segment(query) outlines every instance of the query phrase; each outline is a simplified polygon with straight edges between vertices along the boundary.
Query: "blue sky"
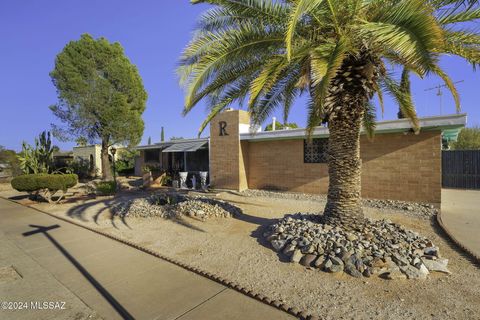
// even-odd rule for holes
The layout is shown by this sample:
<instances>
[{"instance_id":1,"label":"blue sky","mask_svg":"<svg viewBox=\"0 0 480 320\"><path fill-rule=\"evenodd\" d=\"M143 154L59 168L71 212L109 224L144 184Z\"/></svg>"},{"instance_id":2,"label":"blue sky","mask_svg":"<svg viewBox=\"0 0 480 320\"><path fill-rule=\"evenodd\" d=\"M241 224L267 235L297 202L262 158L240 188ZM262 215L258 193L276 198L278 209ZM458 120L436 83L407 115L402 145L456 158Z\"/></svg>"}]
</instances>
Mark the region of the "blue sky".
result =
<instances>
[{"instance_id":1,"label":"blue sky","mask_svg":"<svg viewBox=\"0 0 480 320\"><path fill-rule=\"evenodd\" d=\"M108 40L120 42L129 58L138 68L149 97L144 115L145 129L142 143L146 143L150 135L154 143L160 139L160 128L164 125L166 138L174 136L195 137L199 126L206 114L205 106L200 104L186 117L182 117L183 93L179 86L175 70L179 55L191 37L198 15L208 7L204 5L191 5L188 0L139 0L135 1L119 0L104 0L100 1L86 0L47 0L43 1L25 0L1 0L0 8L0 145L19 150L23 140L31 143L37 134L49 128L51 123L59 123L47 107L56 102L56 93L49 76L54 64L55 57L69 41L78 39L82 33L89 33L96 37L105 36ZM462 99L462 112L467 112L469 125L480 125L479 93L480 89L480 72L474 73L471 67L455 57L444 57L441 64L454 81L465 80L457 85ZM418 112L421 116L438 115L440 111L438 98L435 91L423 91L442 82L434 77L422 80L411 79ZM294 106L289 120L304 126L306 117L304 100L300 99ZM456 113L450 94L444 89L443 100L443 114ZM394 119L398 108L387 98L386 111L382 119ZM63 149L69 149L75 144L56 142Z\"/></svg>"}]
</instances>

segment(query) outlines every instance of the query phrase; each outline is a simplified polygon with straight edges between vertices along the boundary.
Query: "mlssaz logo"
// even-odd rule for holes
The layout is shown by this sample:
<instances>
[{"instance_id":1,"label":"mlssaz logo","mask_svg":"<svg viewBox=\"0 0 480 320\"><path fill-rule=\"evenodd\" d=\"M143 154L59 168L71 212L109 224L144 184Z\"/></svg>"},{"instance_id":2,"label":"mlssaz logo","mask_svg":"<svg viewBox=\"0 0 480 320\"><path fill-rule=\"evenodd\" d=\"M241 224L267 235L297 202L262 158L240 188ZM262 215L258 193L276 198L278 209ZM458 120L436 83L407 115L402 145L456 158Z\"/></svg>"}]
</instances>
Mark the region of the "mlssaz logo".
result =
<instances>
[{"instance_id":1,"label":"mlssaz logo","mask_svg":"<svg viewBox=\"0 0 480 320\"><path fill-rule=\"evenodd\" d=\"M219 124L220 134L218 135L223 136L228 136L228 134L226 130L227 124L225 121L220 121Z\"/></svg>"}]
</instances>

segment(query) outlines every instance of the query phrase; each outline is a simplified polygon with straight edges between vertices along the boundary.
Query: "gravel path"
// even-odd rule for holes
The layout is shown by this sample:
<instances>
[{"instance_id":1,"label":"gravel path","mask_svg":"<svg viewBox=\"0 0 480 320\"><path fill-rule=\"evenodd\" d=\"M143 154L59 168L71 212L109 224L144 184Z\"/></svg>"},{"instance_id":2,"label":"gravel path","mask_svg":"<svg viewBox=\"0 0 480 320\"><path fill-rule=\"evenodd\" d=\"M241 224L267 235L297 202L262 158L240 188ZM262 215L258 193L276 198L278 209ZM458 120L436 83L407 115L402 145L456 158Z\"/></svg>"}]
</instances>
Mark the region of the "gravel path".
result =
<instances>
[{"instance_id":1,"label":"gravel path","mask_svg":"<svg viewBox=\"0 0 480 320\"><path fill-rule=\"evenodd\" d=\"M366 199L364 197L362 200L363 207L367 207L381 209L388 209L402 211L407 215L429 219L439 212L432 204L424 203L419 203L394 200ZM252 190L248 189L237 194L248 197L272 198L275 199L286 199L306 201L326 201L326 195L322 194L309 194L299 193L281 192L261 190Z\"/></svg>"},{"instance_id":2,"label":"gravel path","mask_svg":"<svg viewBox=\"0 0 480 320\"><path fill-rule=\"evenodd\" d=\"M273 224L285 215L300 212L320 212L325 204L323 199L312 200L238 195L224 192L217 197L241 208L244 212L231 219L219 219L203 222L188 218L183 221L175 221L158 218L143 219L139 218L128 218L124 221L105 210L114 200L90 200L81 205L65 204L57 206L38 205L44 209L63 216L70 212L69 216L81 222L104 230L131 240L192 265L236 281L249 289L253 289L269 297L282 300L301 309L316 313L324 319L480 319L480 273L477 267L462 255L432 226L432 222L421 215L409 214L409 210L382 209L365 206L365 215L373 219L388 219L418 233L434 242L441 249L442 255L450 260L449 267L451 275L433 273L424 281L399 280L391 281L378 278L354 278L342 273L334 275L316 270L310 270L296 263L291 263L281 254L277 254L263 238L267 226Z\"/></svg>"}]
</instances>

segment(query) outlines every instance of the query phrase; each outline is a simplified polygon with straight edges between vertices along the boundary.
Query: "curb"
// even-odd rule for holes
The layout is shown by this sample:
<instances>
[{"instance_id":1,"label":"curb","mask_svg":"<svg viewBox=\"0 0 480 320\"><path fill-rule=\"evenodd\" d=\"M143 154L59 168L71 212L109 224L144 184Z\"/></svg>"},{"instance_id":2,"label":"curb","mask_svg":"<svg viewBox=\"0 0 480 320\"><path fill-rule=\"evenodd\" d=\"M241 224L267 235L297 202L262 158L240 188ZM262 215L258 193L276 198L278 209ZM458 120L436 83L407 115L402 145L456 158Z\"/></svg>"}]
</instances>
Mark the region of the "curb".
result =
<instances>
[{"instance_id":1,"label":"curb","mask_svg":"<svg viewBox=\"0 0 480 320\"><path fill-rule=\"evenodd\" d=\"M251 290L246 289L239 284L217 275L189 265L177 260L135 243L99 230L76 222L67 218L61 217L43 210L28 205L24 205L13 200L6 198L0 196L0 198L28 208L65 222L72 224L90 231L121 243L173 264L186 270L209 279L249 297L303 320L320 320L321 318L316 315L310 314L295 307L285 304L278 300L273 300L264 295Z\"/></svg>"},{"instance_id":2,"label":"curb","mask_svg":"<svg viewBox=\"0 0 480 320\"><path fill-rule=\"evenodd\" d=\"M443 230L453 243L457 246L472 259L475 263L476 265L480 267L480 256L477 255L472 251L463 245L453 234L446 226L443 222L441 215L441 211L440 209L438 213L436 216L436 220L441 229Z\"/></svg>"}]
</instances>

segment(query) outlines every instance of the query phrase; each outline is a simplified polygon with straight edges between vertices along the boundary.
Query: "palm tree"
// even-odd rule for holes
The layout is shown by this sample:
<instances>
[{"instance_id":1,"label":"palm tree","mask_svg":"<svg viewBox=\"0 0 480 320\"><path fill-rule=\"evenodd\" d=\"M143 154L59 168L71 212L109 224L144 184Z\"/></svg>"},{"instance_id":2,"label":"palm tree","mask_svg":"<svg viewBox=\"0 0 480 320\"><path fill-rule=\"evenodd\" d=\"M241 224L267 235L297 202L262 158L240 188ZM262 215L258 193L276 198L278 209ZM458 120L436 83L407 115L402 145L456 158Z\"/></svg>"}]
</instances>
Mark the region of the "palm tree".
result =
<instances>
[{"instance_id":1,"label":"palm tree","mask_svg":"<svg viewBox=\"0 0 480 320\"><path fill-rule=\"evenodd\" d=\"M361 165L359 140L362 126L369 135L373 134L375 123L375 108L370 102L374 94L378 94L379 103L383 111L383 91L391 94L398 103L403 115L411 120L412 128L418 133L419 125L408 87L396 80L392 71L402 68L421 77L431 74L439 76L451 91L459 108L458 94L449 76L437 65L442 54L453 54L462 57L474 66L480 62L480 35L466 26L456 27L464 22L480 18L480 11L474 3L442 0L196 0L192 3L206 2L215 6L202 15L195 36L183 52L178 70L181 84L186 88L184 115L202 100L206 100L210 112L200 129L200 133L214 116L233 103L248 101L248 108L255 123L263 123L276 108L282 108L285 122L295 99L302 94L308 95L307 137L321 123L327 123L330 132L328 157L329 177L328 199L324 212L324 222L351 228L361 227L364 218L361 203Z\"/></svg>"}]
</instances>

